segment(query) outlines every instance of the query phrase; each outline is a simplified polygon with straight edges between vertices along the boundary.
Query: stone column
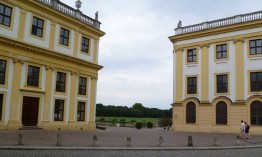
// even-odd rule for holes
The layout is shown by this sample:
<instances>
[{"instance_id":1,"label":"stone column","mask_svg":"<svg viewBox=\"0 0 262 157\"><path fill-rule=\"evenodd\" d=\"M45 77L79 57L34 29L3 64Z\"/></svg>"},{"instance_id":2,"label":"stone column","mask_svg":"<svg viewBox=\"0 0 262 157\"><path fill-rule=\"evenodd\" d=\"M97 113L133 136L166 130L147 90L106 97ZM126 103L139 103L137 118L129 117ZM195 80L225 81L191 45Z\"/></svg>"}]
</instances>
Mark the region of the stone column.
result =
<instances>
[{"instance_id":1,"label":"stone column","mask_svg":"<svg viewBox=\"0 0 262 157\"><path fill-rule=\"evenodd\" d=\"M20 99L20 82L21 78L22 66L24 62L22 60L14 58L13 60L14 64L13 78L12 83L12 91L10 109L10 118L8 124L8 129L17 129L21 127L22 127L21 120L22 115L20 113L20 109L22 112L21 106L22 108L22 103ZM20 115L20 117L17 116Z\"/></svg>"},{"instance_id":2,"label":"stone column","mask_svg":"<svg viewBox=\"0 0 262 157\"><path fill-rule=\"evenodd\" d=\"M76 93L78 88L77 84L77 80L78 74L75 72L71 72L71 83L70 98L69 115L69 119L68 124L69 126L69 130L75 130L76 114L77 111L75 110L76 108L77 103L76 100Z\"/></svg>"},{"instance_id":3,"label":"stone column","mask_svg":"<svg viewBox=\"0 0 262 157\"><path fill-rule=\"evenodd\" d=\"M23 9L21 9L20 12L20 19L19 23L18 38L21 42L22 41L24 40L24 35L26 19L26 11Z\"/></svg>"},{"instance_id":4,"label":"stone column","mask_svg":"<svg viewBox=\"0 0 262 157\"><path fill-rule=\"evenodd\" d=\"M44 129L46 128L50 128L51 122L50 115L53 113L50 113L51 106L52 102L52 86L54 86L54 82L52 80L52 74L54 70L55 69L49 66L47 66L45 67L46 71L46 78L45 80L46 84L45 89L44 106L43 123L43 125L42 123Z\"/></svg>"},{"instance_id":5,"label":"stone column","mask_svg":"<svg viewBox=\"0 0 262 157\"><path fill-rule=\"evenodd\" d=\"M178 103L182 103L182 91L183 83L182 85L183 81L183 49L181 48L175 50L176 55L176 59L175 63L176 65L176 69L174 69L176 73L176 79L175 77L176 83L176 100L174 100Z\"/></svg>"},{"instance_id":6,"label":"stone column","mask_svg":"<svg viewBox=\"0 0 262 157\"><path fill-rule=\"evenodd\" d=\"M244 102L244 82L244 62L243 45L244 40L243 38L239 38L234 40L235 48L235 64L236 80L235 79L236 87L236 102Z\"/></svg>"},{"instance_id":7,"label":"stone column","mask_svg":"<svg viewBox=\"0 0 262 157\"><path fill-rule=\"evenodd\" d=\"M200 46L201 50L201 92L200 90L201 94L201 102L206 103L210 102L209 101L209 94L208 96L209 92L208 87L209 69L209 59L208 50L209 44L204 44Z\"/></svg>"},{"instance_id":8,"label":"stone column","mask_svg":"<svg viewBox=\"0 0 262 157\"><path fill-rule=\"evenodd\" d=\"M91 93L88 94L91 94L90 98L89 102L90 100L90 104L89 119L89 125L88 123L89 130L95 130L96 128L95 120L96 112L96 100L97 84L97 76L91 76Z\"/></svg>"},{"instance_id":9,"label":"stone column","mask_svg":"<svg viewBox=\"0 0 262 157\"><path fill-rule=\"evenodd\" d=\"M55 43L56 33L56 23L53 21L51 21L50 37L49 42L49 47L52 51L54 48L54 44L57 44Z\"/></svg>"}]
</instances>

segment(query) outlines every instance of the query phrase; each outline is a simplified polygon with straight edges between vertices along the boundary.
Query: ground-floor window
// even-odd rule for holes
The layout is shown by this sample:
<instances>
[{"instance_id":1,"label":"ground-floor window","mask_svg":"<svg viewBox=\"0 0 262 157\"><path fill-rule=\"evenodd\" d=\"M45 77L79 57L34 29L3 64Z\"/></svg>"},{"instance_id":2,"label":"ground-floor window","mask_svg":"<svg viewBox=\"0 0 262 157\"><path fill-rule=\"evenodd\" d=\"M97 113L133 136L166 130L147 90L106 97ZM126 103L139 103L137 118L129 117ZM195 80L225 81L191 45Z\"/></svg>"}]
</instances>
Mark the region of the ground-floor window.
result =
<instances>
[{"instance_id":1,"label":"ground-floor window","mask_svg":"<svg viewBox=\"0 0 262 157\"><path fill-rule=\"evenodd\" d=\"M191 102L189 102L186 106L186 123L196 123L196 107L195 103Z\"/></svg>"},{"instance_id":2,"label":"ground-floor window","mask_svg":"<svg viewBox=\"0 0 262 157\"><path fill-rule=\"evenodd\" d=\"M54 121L63 121L64 106L64 100L60 100L56 99L55 102L55 106L54 117Z\"/></svg>"},{"instance_id":3,"label":"ground-floor window","mask_svg":"<svg viewBox=\"0 0 262 157\"><path fill-rule=\"evenodd\" d=\"M85 102L78 102L77 118L78 121L84 121L85 119Z\"/></svg>"},{"instance_id":4,"label":"ground-floor window","mask_svg":"<svg viewBox=\"0 0 262 157\"><path fill-rule=\"evenodd\" d=\"M250 108L251 114L250 113L251 119L251 125L260 125L261 127L262 123L262 102L258 101L253 101L251 104Z\"/></svg>"},{"instance_id":5,"label":"ground-floor window","mask_svg":"<svg viewBox=\"0 0 262 157\"><path fill-rule=\"evenodd\" d=\"M221 101L217 103L216 108L216 124L228 125L227 124L227 104L225 102Z\"/></svg>"},{"instance_id":6,"label":"ground-floor window","mask_svg":"<svg viewBox=\"0 0 262 157\"><path fill-rule=\"evenodd\" d=\"M3 94L0 94L0 120L2 120L2 115L3 101Z\"/></svg>"}]
</instances>

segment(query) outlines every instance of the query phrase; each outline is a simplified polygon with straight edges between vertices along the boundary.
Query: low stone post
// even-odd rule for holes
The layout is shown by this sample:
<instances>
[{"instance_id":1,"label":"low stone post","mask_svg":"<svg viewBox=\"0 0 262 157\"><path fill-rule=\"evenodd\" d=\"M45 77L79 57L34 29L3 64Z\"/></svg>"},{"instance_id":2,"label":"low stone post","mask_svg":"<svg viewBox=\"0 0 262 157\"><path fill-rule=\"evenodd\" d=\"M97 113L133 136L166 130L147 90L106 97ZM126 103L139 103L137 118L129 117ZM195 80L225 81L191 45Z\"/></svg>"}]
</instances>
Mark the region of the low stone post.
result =
<instances>
[{"instance_id":1,"label":"low stone post","mask_svg":"<svg viewBox=\"0 0 262 157\"><path fill-rule=\"evenodd\" d=\"M132 137L128 136L127 135L126 146L131 146L131 138Z\"/></svg>"},{"instance_id":2,"label":"low stone post","mask_svg":"<svg viewBox=\"0 0 262 157\"><path fill-rule=\"evenodd\" d=\"M214 137L214 142L213 146L219 146L217 137Z\"/></svg>"},{"instance_id":3,"label":"low stone post","mask_svg":"<svg viewBox=\"0 0 262 157\"><path fill-rule=\"evenodd\" d=\"M188 138L188 142L187 146L193 146L193 141L192 136L189 136Z\"/></svg>"},{"instance_id":4,"label":"low stone post","mask_svg":"<svg viewBox=\"0 0 262 157\"><path fill-rule=\"evenodd\" d=\"M57 141L56 146L62 146L62 138L61 134L57 134Z\"/></svg>"},{"instance_id":5,"label":"low stone post","mask_svg":"<svg viewBox=\"0 0 262 157\"><path fill-rule=\"evenodd\" d=\"M18 145L24 145L23 138L23 133L21 132L20 131L18 141Z\"/></svg>"},{"instance_id":6,"label":"low stone post","mask_svg":"<svg viewBox=\"0 0 262 157\"><path fill-rule=\"evenodd\" d=\"M240 135L239 137L238 135L236 138L236 144L239 145L243 145L241 139Z\"/></svg>"},{"instance_id":7,"label":"low stone post","mask_svg":"<svg viewBox=\"0 0 262 157\"><path fill-rule=\"evenodd\" d=\"M161 147L163 143L163 137L161 135L159 138L159 146Z\"/></svg>"},{"instance_id":8,"label":"low stone post","mask_svg":"<svg viewBox=\"0 0 262 157\"><path fill-rule=\"evenodd\" d=\"M93 138L92 145L95 146L97 145L98 138L97 135L93 135Z\"/></svg>"}]
</instances>

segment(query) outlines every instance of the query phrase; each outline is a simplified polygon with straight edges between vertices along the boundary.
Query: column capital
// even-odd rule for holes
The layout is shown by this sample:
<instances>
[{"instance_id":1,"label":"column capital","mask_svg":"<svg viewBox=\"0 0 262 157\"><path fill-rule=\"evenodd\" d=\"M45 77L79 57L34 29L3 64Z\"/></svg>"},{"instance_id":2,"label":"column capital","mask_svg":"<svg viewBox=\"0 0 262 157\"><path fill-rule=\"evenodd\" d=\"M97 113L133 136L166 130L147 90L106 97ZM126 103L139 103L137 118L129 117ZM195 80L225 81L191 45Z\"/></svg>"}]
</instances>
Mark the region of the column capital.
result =
<instances>
[{"instance_id":1,"label":"column capital","mask_svg":"<svg viewBox=\"0 0 262 157\"><path fill-rule=\"evenodd\" d=\"M14 64L19 63L22 65L22 63L23 65L25 61L22 60L17 58L12 58L14 63Z\"/></svg>"},{"instance_id":2,"label":"column capital","mask_svg":"<svg viewBox=\"0 0 262 157\"><path fill-rule=\"evenodd\" d=\"M208 43L203 43L205 44L201 44L200 47L201 48L207 47L207 48L211 45Z\"/></svg>"},{"instance_id":3,"label":"column capital","mask_svg":"<svg viewBox=\"0 0 262 157\"><path fill-rule=\"evenodd\" d=\"M179 48L174 48L175 52L182 51L185 49L182 47L177 47Z\"/></svg>"},{"instance_id":4,"label":"column capital","mask_svg":"<svg viewBox=\"0 0 262 157\"><path fill-rule=\"evenodd\" d=\"M51 70L54 71L54 67L49 66L45 66L46 71L47 70Z\"/></svg>"},{"instance_id":5,"label":"column capital","mask_svg":"<svg viewBox=\"0 0 262 157\"><path fill-rule=\"evenodd\" d=\"M91 76L91 80L98 80L98 76Z\"/></svg>"},{"instance_id":6,"label":"column capital","mask_svg":"<svg viewBox=\"0 0 262 157\"><path fill-rule=\"evenodd\" d=\"M70 74L72 75L79 76L79 74L75 71L71 71Z\"/></svg>"},{"instance_id":7,"label":"column capital","mask_svg":"<svg viewBox=\"0 0 262 157\"><path fill-rule=\"evenodd\" d=\"M245 40L245 38L235 38L237 39L233 39L233 41L234 43L241 42L243 43Z\"/></svg>"}]
</instances>

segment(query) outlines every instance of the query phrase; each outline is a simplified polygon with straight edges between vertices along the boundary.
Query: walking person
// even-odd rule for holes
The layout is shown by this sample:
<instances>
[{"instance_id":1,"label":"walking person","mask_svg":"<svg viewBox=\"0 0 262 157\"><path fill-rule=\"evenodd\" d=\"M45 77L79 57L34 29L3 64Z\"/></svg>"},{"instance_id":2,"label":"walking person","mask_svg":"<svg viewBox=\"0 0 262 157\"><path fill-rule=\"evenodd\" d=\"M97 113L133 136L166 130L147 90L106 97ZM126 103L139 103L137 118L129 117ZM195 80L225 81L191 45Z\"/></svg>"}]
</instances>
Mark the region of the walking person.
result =
<instances>
[{"instance_id":1,"label":"walking person","mask_svg":"<svg viewBox=\"0 0 262 157\"><path fill-rule=\"evenodd\" d=\"M240 134L240 137L242 137L242 135L245 135L245 124L243 120L241 120Z\"/></svg>"},{"instance_id":2,"label":"walking person","mask_svg":"<svg viewBox=\"0 0 262 157\"><path fill-rule=\"evenodd\" d=\"M246 139L251 138L249 131L250 130L250 126L245 122L244 121L245 127L245 131Z\"/></svg>"}]
</instances>

